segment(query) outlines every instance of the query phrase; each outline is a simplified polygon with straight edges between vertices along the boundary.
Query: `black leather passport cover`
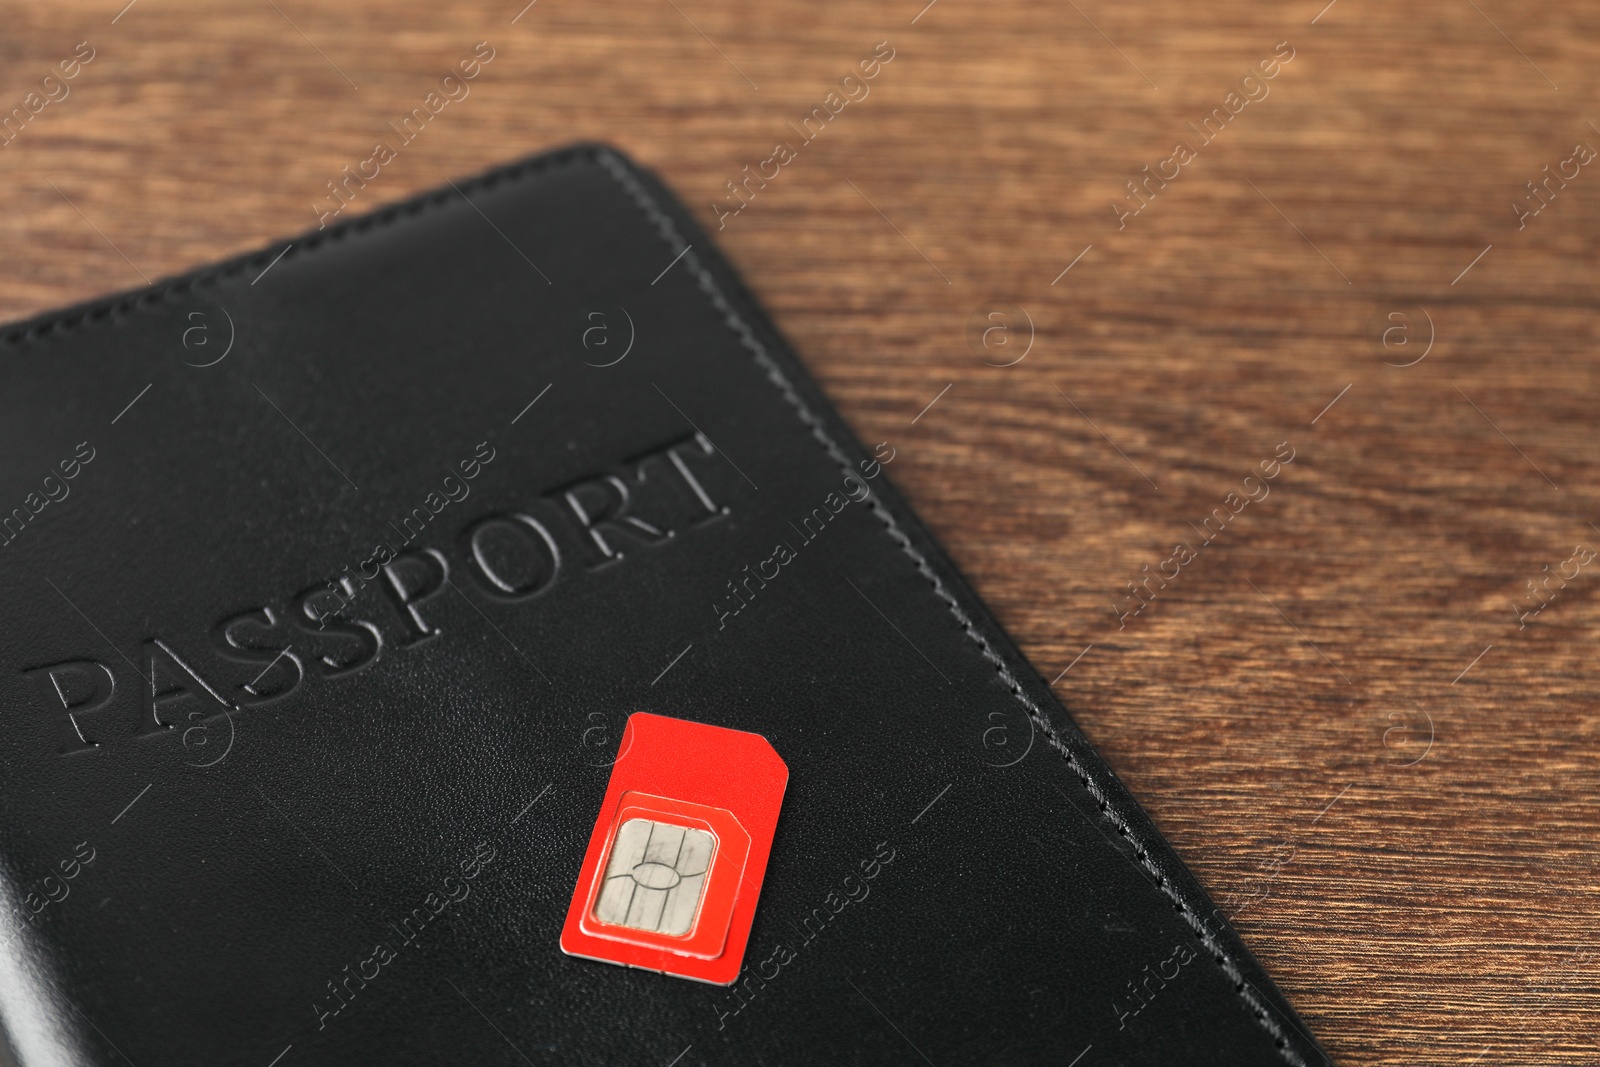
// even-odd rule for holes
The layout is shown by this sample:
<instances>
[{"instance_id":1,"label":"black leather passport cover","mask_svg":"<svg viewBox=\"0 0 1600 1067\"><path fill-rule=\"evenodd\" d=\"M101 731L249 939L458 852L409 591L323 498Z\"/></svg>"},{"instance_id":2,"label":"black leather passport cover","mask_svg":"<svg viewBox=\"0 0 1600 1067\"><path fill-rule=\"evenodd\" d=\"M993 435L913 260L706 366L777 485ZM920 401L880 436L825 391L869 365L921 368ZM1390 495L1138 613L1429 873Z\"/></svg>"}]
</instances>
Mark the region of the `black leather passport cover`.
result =
<instances>
[{"instance_id":1,"label":"black leather passport cover","mask_svg":"<svg viewBox=\"0 0 1600 1067\"><path fill-rule=\"evenodd\" d=\"M0 601L5 639L0 698L0 1060L20 1064L846 1064L1313 1064L1326 1062L1287 1003L891 486L898 442L857 443L710 242L655 181L609 150L585 145L539 157L215 269L7 329L0 406ZM789 766L790 780L740 982L725 989L562 955L558 935L627 715L648 711L764 734Z\"/></svg>"}]
</instances>

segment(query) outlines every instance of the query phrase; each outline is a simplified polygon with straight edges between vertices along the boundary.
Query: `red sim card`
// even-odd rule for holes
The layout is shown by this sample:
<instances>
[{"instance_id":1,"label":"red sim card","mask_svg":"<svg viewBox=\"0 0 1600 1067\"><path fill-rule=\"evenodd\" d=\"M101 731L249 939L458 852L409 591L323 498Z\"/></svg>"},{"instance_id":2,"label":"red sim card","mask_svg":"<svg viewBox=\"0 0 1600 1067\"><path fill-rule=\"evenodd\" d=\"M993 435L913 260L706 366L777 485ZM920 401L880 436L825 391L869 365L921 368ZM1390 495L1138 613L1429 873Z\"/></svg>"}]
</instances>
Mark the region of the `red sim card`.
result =
<instances>
[{"instance_id":1,"label":"red sim card","mask_svg":"<svg viewBox=\"0 0 1600 1067\"><path fill-rule=\"evenodd\" d=\"M788 777L787 766L764 737L757 734L637 712L629 718L562 931L561 948L570 955L650 970L720 985L732 984L740 971Z\"/></svg>"}]
</instances>

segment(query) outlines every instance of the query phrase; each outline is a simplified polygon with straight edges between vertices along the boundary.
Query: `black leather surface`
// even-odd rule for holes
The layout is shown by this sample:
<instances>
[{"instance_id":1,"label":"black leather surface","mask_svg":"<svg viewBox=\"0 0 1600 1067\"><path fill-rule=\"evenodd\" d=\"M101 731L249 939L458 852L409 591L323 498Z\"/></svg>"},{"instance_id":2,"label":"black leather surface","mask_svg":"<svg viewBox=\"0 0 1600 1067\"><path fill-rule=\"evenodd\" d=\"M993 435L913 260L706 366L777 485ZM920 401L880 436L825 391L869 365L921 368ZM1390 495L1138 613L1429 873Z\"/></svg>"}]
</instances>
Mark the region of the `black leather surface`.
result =
<instances>
[{"instance_id":1,"label":"black leather surface","mask_svg":"<svg viewBox=\"0 0 1600 1067\"><path fill-rule=\"evenodd\" d=\"M213 271L4 332L0 512L11 517L0 552L6 664L0 674L0 1058L31 1067L60 1064L877 1064L1279 1065L1325 1063L1302 1024L891 488L896 442L857 444L708 242L652 180L603 148L555 153ZM724 989L563 956L558 935L626 715L641 709L765 734L791 773L741 986ZM410 554L363 586L381 543Z\"/></svg>"}]
</instances>

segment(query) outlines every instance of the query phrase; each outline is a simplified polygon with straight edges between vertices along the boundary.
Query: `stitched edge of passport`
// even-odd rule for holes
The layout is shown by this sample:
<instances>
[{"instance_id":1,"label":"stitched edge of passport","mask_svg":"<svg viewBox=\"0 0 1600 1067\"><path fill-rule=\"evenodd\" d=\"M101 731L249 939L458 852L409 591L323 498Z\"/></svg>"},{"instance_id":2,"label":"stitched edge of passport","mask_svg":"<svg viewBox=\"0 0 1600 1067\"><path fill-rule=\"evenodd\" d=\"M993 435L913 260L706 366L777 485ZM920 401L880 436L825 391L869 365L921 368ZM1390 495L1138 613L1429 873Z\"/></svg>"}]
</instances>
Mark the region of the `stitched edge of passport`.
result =
<instances>
[{"instance_id":1,"label":"stitched edge of passport","mask_svg":"<svg viewBox=\"0 0 1600 1067\"><path fill-rule=\"evenodd\" d=\"M40 315L0 325L0 351L80 327L115 323L135 313L160 305L172 297L185 295L202 286L212 286L253 269L259 269L392 224L444 205L457 196L470 202L465 190L485 190L560 166L581 162L593 163L607 149L602 145L582 143L542 153L467 180L402 201L323 229L307 231L287 242L276 242L267 248L166 279L144 288L93 299Z\"/></svg>"},{"instance_id":2,"label":"stitched edge of passport","mask_svg":"<svg viewBox=\"0 0 1600 1067\"><path fill-rule=\"evenodd\" d=\"M874 497L870 505L890 536L909 557L960 626L1046 738L1062 755L1103 815L1134 849L1134 855L1190 926L1192 932L1234 984L1236 993L1264 1031L1270 1036L1283 1059L1296 1067L1307 1065L1229 955L1204 926L1194 906L1151 859L1147 848L1130 830L1130 821L1113 807L1103 787L1095 781L1025 691L1003 655L989 641L880 500ZM646 215L673 252L678 254L717 310L830 457L847 473L854 472L851 462L828 433L820 418L812 411L723 292L717 282L688 245L669 216L636 178L626 162L602 147L595 152L595 160L613 176Z\"/></svg>"},{"instance_id":3,"label":"stitched edge of passport","mask_svg":"<svg viewBox=\"0 0 1600 1067\"><path fill-rule=\"evenodd\" d=\"M467 200L466 190L484 189L582 160L599 165L624 189L672 250L679 253L699 286L828 455L846 471L853 471L849 460L722 291L715 278L683 239L671 217L637 178L628 163L604 145L580 144L542 154L325 229L306 233L275 254L277 245L121 295L103 298L9 325L0 336L0 350L83 326L111 323L200 286L213 285L235 275L379 228L448 203L454 193ZM1004 657L980 631L970 615L880 501L874 498L871 507L890 537L899 545L1014 697L1023 705L1032 723L1061 754L1103 815L1132 847L1136 858L1231 981L1246 1008L1272 1038L1283 1059L1296 1067L1308 1067L1234 961L1204 925L1194 905L1155 864L1145 844L1130 830L1130 820L1109 800L1105 789L1085 768L1024 689Z\"/></svg>"}]
</instances>

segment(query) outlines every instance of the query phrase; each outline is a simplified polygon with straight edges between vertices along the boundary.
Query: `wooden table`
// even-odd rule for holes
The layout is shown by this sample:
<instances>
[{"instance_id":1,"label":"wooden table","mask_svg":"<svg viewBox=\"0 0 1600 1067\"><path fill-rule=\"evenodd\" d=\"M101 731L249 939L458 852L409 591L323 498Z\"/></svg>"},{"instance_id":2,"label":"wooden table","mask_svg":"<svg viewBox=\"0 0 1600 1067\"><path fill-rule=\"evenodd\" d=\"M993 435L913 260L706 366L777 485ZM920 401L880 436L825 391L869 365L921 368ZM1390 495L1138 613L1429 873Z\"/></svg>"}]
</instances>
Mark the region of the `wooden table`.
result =
<instances>
[{"instance_id":1,"label":"wooden table","mask_svg":"<svg viewBox=\"0 0 1600 1067\"><path fill-rule=\"evenodd\" d=\"M1316 0L1280 5L922 1L537 0L428 4L246 0L224 6L163 0L0 4L0 106L54 93L0 148L0 314L9 319L179 271L314 226L325 183L358 162L482 40L491 62L361 194L354 212L549 145L603 138L657 169L712 228L863 438L896 446L895 478L1253 946L1341 1064L1594 1064L1600 1027L1600 722L1589 642L1600 636L1600 514L1595 292L1600 174L1581 157L1600 146L1600 11L1593 6L1454 0L1428 6ZM70 81L42 81L83 42L94 56ZM741 209L725 184L756 172Z\"/></svg>"}]
</instances>

